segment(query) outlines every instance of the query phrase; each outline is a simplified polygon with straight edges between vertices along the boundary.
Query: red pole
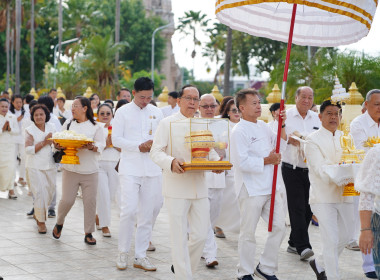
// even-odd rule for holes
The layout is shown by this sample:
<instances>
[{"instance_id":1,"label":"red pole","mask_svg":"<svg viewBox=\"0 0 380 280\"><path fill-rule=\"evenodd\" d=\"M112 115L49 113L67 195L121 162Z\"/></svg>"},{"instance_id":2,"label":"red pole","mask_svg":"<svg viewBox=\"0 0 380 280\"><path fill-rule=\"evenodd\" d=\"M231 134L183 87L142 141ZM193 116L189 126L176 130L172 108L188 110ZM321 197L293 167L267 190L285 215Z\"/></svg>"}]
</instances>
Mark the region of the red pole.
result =
<instances>
[{"instance_id":1,"label":"red pole","mask_svg":"<svg viewBox=\"0 0 380 280\"><path fill-rule=\"evenodd\" d=\"M284 103L286 86L289 64L291 50L293 34L296 12L297 8L297 4L293 4L292 16L291 21L289 34L288 41L286 57L284 72L283 76L282 93L280 107L280 111L284 111ZM271 199L270 212L268 227L268 231L271 232L272 230L273 221L274 207L277 181L278 165L275 165L274 168L272 191ZM282 124L283 121L280 115L279 117L277 135L276 149L276 153L279 153L280 148L280 144Z\"/></svg>"}]
</instances>

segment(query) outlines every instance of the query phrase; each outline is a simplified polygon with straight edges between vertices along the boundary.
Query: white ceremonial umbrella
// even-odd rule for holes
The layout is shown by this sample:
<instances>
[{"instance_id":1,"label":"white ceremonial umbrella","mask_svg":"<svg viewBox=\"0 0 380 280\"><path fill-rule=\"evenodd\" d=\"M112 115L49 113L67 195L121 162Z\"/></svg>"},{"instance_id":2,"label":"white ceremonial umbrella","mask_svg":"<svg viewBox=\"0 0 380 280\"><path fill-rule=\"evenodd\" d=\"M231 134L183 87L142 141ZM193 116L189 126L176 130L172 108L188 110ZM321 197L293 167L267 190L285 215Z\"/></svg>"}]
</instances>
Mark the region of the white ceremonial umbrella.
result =
<instances>
[{"instance_id":1,"label":"white ceremonial umbrella","mask_svg":"<svg viewBox=\"0 0 380 280\"><path fill-rule=\"evenodd\" d=\"M280 110L284 110L284 103L289 62L292 42L299 45L327 47L332 47L354 43L367 35L371 27L378 2L378 0L292 0L284 1L276 0L217 0L215 6L215 12L219 21L233 29L257 36L263 37L288 43L283 79ZM278 165L274 166L274 171L268 231L272 231L273 216ZM280 116L278 126L276 152L279 152L282 119Z\"/></svg>"}]
</instances>

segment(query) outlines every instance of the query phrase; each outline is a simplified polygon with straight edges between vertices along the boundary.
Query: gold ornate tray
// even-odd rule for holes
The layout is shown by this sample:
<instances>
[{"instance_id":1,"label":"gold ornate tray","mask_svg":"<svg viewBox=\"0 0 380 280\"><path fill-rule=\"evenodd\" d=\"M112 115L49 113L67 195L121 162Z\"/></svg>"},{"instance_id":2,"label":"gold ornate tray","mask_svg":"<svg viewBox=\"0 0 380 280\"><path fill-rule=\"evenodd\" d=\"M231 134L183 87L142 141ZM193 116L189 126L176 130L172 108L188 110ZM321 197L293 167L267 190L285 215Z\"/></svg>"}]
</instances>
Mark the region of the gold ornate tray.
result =
<instances>
[{"instance_id":1,"label":"gold ornate tray","mask_svg":"<svg viewBox=\"0 0 380 280\"><path fill-rule=\"evenodd\" d=\"M209 170L231 170L232 165L230 162L226 161L198 161L194 162L187 162L183 163L182 167L185 171L198 170L204 171Z\"/></svg>"},{"instance_id":2,"label":"gold ornate tray","mask_svg":"<svg viewBox=\"0 0 380 280\"><path fill-rule=\"evenodd\" d=\"M344 186L343 196L358 196L361 194L355 190L353 182L348 184Z\"/></svg>"},{"instance_id":3,"label":"gold ornate tray","mask_svg":"<svg viewBox=\"0 0 380 280\"><path fill-rule=\"evenodd\" d=\"M84 140L63 139L50 139L48 140L52 140L64 148L65 155L62 156L61 164L80 164L79 158L77 155L78 149L87 144L92 142L94 141Z\"/></svg>"}]
</instances>

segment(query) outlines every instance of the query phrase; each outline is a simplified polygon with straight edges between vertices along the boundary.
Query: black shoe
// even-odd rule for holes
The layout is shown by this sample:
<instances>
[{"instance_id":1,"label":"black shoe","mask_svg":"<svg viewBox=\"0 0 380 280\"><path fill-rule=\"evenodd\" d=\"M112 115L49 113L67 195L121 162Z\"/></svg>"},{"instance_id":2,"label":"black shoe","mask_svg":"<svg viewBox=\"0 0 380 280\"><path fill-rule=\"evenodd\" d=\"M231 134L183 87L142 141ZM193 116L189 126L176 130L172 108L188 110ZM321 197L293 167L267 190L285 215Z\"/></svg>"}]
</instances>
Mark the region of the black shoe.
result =
<instances>
[{"instance_id":1,"label":"black shoe","mask_svg":"<svg viewBox=\"0 0 380 280\"><path fill-rule=\"evenodd\" d=\"M371 272L364 273L367 278L373 279L377 279L377 276L375 271L371 271Z\"/></svg>"},{"instance_id":2,"label":"black shoe","mask_svg":"<svg viewBox=\"0 0 380 280\"><path fill-rule=\"evenodd\" d=\"M33 216L34 214L34 208L31 208L33 209L29 212L27 212L27 216Z\"/></svg>"},{"instance_id":3,"label":"black shoe","mask_svg":"<svg viewBox=\"0 0 380 280\"><path fill-rule=\"evenodd\" d=\"M253 276L251 275L245 275L239 278L237 279L240 280L254 280Z\"/></svg>"},{"instance_id":4,"label":"black shoe","mask_svg":"<svg viewBox=\"0 0 380 280\"><path fill-rule=\"evenodd\" d=\"M323 271L319 273L317 268L316 265L315 259L309 262L310 265L317 277L317 280L327 280L327 275L326 277L325 271Z\"/></svg>"},{"instance_id":5,"label":"black shoe","mask_svg":"<svg viewBox=\"0 0 380 280\"><path fill-rule=\"evenodd\" d=\"M274 275L268 275L263 272L259 269L259 265L261 264L258 264L256 268L254 273L260 278L262 279L271 280L278 280L278 278Z\"/></svg>"},{"instance_id":6,"label":"black shoe","mask_svg":"<svg viewBox=\"0 0 380 280\"><path fill-rule=\"evenodd\" d=\"M56 216L55 210L53 209L49 209L48 212L48 218L55 218Z\"/></svg>"},{"instance_id":7,"label":"black shoe","mask_svg":"<svg viewBox=\"0 0 380 280\"><path fill-rule=\"evenodd\" d=\"M175 266L171 265L171 270L173 274L175 274L174 267Z\"/></svg>"}]
</instances>

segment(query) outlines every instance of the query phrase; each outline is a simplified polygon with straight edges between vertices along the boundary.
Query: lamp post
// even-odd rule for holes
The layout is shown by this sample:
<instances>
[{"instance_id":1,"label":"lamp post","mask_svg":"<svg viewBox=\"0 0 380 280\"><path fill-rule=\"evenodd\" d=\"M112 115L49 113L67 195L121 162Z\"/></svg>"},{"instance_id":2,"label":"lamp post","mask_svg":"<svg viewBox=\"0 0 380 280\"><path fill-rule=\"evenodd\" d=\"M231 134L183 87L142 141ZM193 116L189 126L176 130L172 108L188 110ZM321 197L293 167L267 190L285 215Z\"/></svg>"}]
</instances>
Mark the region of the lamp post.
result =
<instances>
[{"instance_id":1,"label":"lamp post","mask_svg":"<svg viewBox=\"0 0 380 280\"><path fill-rule=\"evenodd\" d=\"M57 49L59 45L58 43L56 46L55 44L54 51L54 68L56 71L56 63L57 65L56 57ZM61 46L67 44L74 42L79 40L79 38L75 38L68 40L61 43ZM56 76L54 76L54 89L56 86Z\"/></svg>"},{"instance_id":2,"label":"lamp post","mask_svg":"<svg viewBox=\"0 0 380 280\"><path fill-rule=\"evenodd\" d=\"M155 35L157 32L170 26L174 24L173 23L169 23L169 24L162 26L159 27L154 30L152 34L152 43L151 60L151 79L154 83L154 55L155 39Z\"/></svg>"}]
</instances>

